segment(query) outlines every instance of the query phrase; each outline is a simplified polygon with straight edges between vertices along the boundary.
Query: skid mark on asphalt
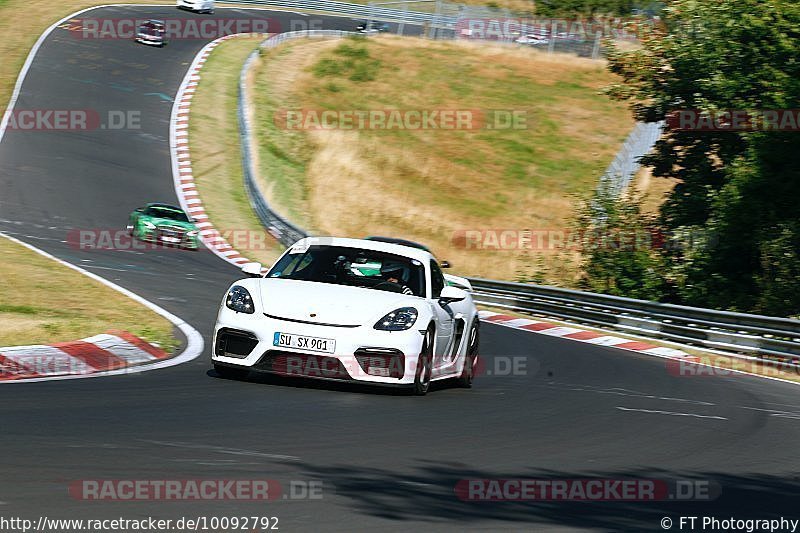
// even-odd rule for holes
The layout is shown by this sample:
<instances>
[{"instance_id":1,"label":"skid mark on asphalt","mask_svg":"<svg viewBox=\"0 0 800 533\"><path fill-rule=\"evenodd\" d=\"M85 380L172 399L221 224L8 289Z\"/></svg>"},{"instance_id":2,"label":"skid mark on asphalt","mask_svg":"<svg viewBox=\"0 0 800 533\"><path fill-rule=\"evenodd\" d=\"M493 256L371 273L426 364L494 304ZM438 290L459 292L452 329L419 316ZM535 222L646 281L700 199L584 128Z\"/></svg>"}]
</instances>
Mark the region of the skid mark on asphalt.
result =
<instances>
[{"instance_id":1,"label":"skid mark on asphalt","mask_svg":"<svg viewBox=\"0 0 800 533\"><path fill-rule=\"evenodd\" d=\"M149 93L144 93L143 97L144 96L157 96L163 100L169 102L174 102L173 98L163 93L157 92L151 92Z\"/></svg>"},{"instance_id":2,"label":"skid mark on asphalt","mask_svg":"<svg viewBox=\"0 0 800 533\"><path fill-rule=\"evenodd\" d=\"M126 269L121 269L117 268L107 267L96 265L89 265L87 264L82 266L85 268L90 268L94 269L107 270L121 272L128 272L128 270Z\"/></svg>"},{"instance_id":3,"label":"skid mark on asphalt","mask_svg":"<svg viewBox=\"0 0 800 533\"><path fill-rule=\"evenodd\" d=\"M555 385L562 390L589 392L600 394L616 395L629 397L649 399L679 402L699 405L712 406L717 404L705 401L682 398L659 396L631 390L622 388L597 388L588 386L569 384L560 384L553 381L552 385Z\"/></svg>"},{"instance_id":4,"label":"skid mark on asphalt","mask_svg":"<svg viewBox=\"0 0 800 533\"><path fill-rule=\"evenodd\" d=\"M164 446L174 447L188 449L196 449L213 451L218 453L265 458L288 461L300 461L300 458L296 456L277 454L273 454L252 450L240 449L217 446L182 442L174 442L150 440L142 440L142 442Z\"/></svg>"},{"instance_id":5,"label":"skid mark on asphalt","mask_svg":"<svg viewBox=\"0 0 800 533\"><path fill-rule=\"evenodd\" d=\"M800 420L800 412L785 411L779 410L758 408L745 406L740 406L741 409L743 409L762 412L769 413L770 416L780 418Z\"/></svg>"},{"instance_id":6,"label":"skid mark on asphalt","mask_svg":"<svg viewBox=\"0 0 800 533\"><path fill-rule=\"evenodd\" d=\"M631 412L637 412L649 414L657 414L675 416L693 417L698 418L721 420L728 420L727 418L714 415L704 415L693 413L684 413L667 411L630 408L620 406L616 406L615 408L622 411Z\"/></svg>"}]
</instances>

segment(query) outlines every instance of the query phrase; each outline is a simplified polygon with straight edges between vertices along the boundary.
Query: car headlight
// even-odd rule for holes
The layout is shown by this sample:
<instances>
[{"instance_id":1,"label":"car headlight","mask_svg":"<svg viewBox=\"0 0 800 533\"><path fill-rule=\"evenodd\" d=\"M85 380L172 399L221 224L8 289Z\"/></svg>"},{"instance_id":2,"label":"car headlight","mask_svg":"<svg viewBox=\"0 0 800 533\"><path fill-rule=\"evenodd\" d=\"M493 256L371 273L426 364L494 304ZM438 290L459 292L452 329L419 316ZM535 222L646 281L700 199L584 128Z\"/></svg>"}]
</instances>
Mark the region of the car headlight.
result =
<instances>
[{"instance_id":1,"label":"car headlight","mask_svg":"<svg viewBox=\"0 0 800 533\"><path fill-rule=\"evenodd\" d=\"M254 306L252 298L249 292L243 287L235 284L228 292L226 299L226 307L237 312L249 314L254 314Z\"/></svg>"},{"instance_id":2,"label":"car headlight","mask_svg":"<svg viewBox=\"0 0 800 533\"><path fill-rule=\"evenodd\" d=\"M151 230L156 228L156 226L152 223L146 220L142 222L146 229L151 229Z\"/></svg>"},{"instance_id":3,"label":"car headlight","mask_svg":"<svg viewBox=\"0 0 800 533\"><path fill-rule=\"evenodd\" d=\"M389 331L402 331L410 329L415 322L418 316L418 312L415 308L409 307L404 307L395 310L387 314L383 317L374 325L374 329Z\"/></svg>"}]
</instances>

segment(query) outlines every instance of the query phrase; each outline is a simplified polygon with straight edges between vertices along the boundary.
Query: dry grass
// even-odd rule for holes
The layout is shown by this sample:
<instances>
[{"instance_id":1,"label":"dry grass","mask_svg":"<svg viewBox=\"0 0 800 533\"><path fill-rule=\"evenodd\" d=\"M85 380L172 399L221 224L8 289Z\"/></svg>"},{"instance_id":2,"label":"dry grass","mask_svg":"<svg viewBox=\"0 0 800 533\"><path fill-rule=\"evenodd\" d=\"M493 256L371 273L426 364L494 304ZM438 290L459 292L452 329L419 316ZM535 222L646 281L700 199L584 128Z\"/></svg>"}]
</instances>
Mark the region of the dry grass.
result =
<instances>
[{"instance_id":1,"label":"dry grass","mask_svg":"<svg viewBox=\"0 0 800 533\"><path fill-rule=\"evenodd\" d=\"M347 42L348 47L367 48L370 59L380 61L374 81L352 81L342 74L316 75L314 66L321 60L348 61L338 50L342 41L291 43L267 54L257 73L254 88L262 177L270 186L270 199L292 218L319 233L353 236L382 233L426 242L440 256L453 261L459 273L503 279L533 279L550 283L570 283L576 274L576 255L552 250L467 250L452 241L464 230L503 229L566 229L573 214L574 195L591 189L634 123L624 106L599 95L599 89L613 80L603 63L570 56L552 56L525 49L461 42L437 42L388 36L362 43ZM275 112L286 109L353 110L386 109L510 109L526 111L527 130L286 131L275 124Z\"/></svg>"},{"instance_id":2,"label":"dry grass","mask_svg":"<svg viewBox=\"0 0 800 533\"><path fill-rule=\"evenodd\" d=\"M151 342L156 342L169 351L177 345L172 335L173 328L170 322L123 295L85 276L4 238L0 238L0 275L5 287L20 289L0 291L0 346L52 343L80 339L113 329L123 329Z\"/></svg>"},{"instance_id":3,"label":"dry grass","mask_svg":"<svg viewBox=\"0 0 800 533\"><path fill-rule=\"evenodd\" d=\"M263 38L252 39L236 39L222 43L210 55L202 72L202 80L193 98L189 126L189 139L193 173L200 197L212 223L224 235L229 232L236 236L232 244L246 257L270 265L282 251L279 244L263 230L251 208L243 183L237 114L237 93L239 73L247 56Z\"/></svg>"}]
</instances>

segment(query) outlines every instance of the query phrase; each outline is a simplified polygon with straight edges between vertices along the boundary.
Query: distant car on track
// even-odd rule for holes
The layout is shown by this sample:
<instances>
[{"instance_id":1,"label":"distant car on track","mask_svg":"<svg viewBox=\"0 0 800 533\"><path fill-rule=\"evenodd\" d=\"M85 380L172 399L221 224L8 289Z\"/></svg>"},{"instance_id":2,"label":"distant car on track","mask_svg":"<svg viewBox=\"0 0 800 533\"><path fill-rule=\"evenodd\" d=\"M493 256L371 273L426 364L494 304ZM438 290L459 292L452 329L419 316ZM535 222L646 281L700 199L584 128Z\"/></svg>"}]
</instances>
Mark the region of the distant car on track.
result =
<instances>
[{"instance_id":1,"label":"distant car on track","mask_svg":"<svg viewBox=\"0 0 800 533\"><path fill-rule=\"evenodd\" d=\"M131 213L127 229L132 236L143 241L196 250L199 242L199 231L190 217L179 207L161 203L149 203L142 207L137 209Z\"/></svg>"},{"instance_id":2,"label":"distant car on track","mask_svg":"<svg viewBox=\"0 0 800 533\"><path fill-rule=\"evenodd\" d=\"M140 43L150 45L161 47L165 46L167 44L165 27L165 22L158 20L148 20L139 25L137 29L135 40Z\"/></svg>"},{"instance_id":3,"label":"distant car on track","mask_svg":"<svg viewBox=\"0 0 800 533\"><path fill-rule=\"evenodd\" d=\"M381 33L389 31L389 25L384 22L372 20L370 21L364 20L358 24L356 28L359 33L363 33L367 34L372 33Z\"/></svg>"},{"instance_id":4,"label":"distant car on track","mask_svg":"<svg viewBox=\"0 0 800 533\"><path fill-rule=\"evenodd\" d=\"M199 13L205 13L214 14L214 0L177 0L176 5L179 9L184 9Z\"/></svg>"},{"instance_id":5,"label":"distant car on track","mask_svg":"<svg viewBox=\"0 0 800 533\"><path fill-rule=\"evenodd\" d=\"M542 33L526 34L521 36L514 40L515 43L525 45L533 46L538 45L549 44L550 39L547 33L543 32Z\"/></svg>"},{"instance_id":6,"label":"distant car on track","mask_svg":"<svg viewBox=\"0 0 800 533\"><path fill-rule=\"evenodd\" d=\"M251 371L290 376L357 382L408 388L420 396L427 392L432 381L454 378L463 386L470 387L478 358L479 322L468 279L443 275L439 264L430 252L423 248L378 240L310 237L299 241L290 247L263 277L259 263L246 264L243 270L251 277L234 282L221 302L214 331L212 361L217 372L224 377L241 378Z\"/></svg>"}]
</instances>

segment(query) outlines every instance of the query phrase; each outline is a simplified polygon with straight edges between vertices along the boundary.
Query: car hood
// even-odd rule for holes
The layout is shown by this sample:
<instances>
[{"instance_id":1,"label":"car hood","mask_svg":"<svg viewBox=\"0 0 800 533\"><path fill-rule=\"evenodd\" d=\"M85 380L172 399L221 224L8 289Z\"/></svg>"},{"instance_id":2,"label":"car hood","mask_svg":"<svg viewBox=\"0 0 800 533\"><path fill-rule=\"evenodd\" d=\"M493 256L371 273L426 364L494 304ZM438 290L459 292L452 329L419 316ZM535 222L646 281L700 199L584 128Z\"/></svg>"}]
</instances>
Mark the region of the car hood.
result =
<instances>
[{"instance_id":1,"label":"car hood","mask_svg":"<svg viewBox=\"0 0 800 533\"><path fill-rule=\"evenodd\" d=\"M421 299L417 297L384 291L323 283L273 278L263 278L259 282L261 302L264 313L276 317L318 324L341 325L372 325L385 314L395 309L406 306L415 306L419 309Z\"/></svg>"},{"instance_id":2,"label":"car hood","mask_svg":"<svg viewBox=\"0 0 800 533\"><path fill-rule=\"evenodd\" d=\"M143 220L146 220L153 224L157 226L171 226L180 227L186 230L194 230L195 228L194 224L189 222L185 222L179 221L173 219L154 217L144 217Z\"/></svg>"}]
</instances>

